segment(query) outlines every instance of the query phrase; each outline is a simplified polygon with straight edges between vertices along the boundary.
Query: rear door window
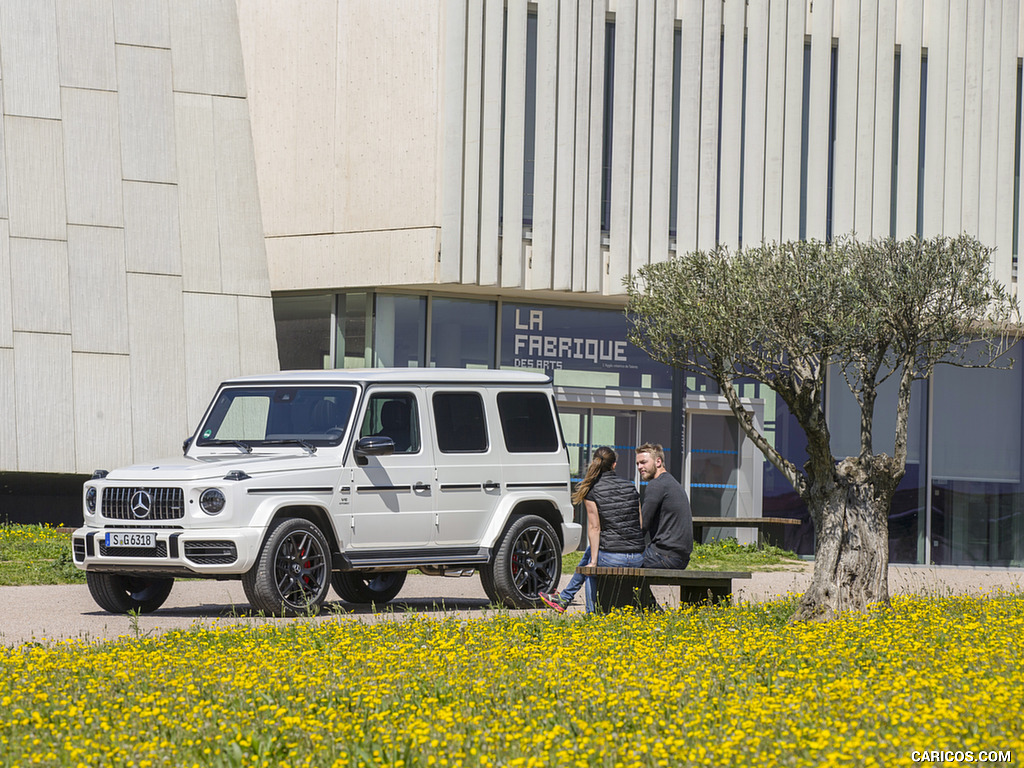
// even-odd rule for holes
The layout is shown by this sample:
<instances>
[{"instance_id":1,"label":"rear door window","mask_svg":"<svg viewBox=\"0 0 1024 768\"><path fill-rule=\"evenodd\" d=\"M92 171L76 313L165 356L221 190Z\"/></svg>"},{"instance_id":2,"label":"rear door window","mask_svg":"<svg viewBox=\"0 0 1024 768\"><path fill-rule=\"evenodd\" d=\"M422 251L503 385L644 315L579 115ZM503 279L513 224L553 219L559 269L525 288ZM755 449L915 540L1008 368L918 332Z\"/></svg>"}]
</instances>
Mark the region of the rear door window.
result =
<instances>
[{"instance_id":1,"label":"rear door window","mask_svg":"<svg viewBox=\"0 0 1024 768\"><path fill-rule=\"evenodd\" d=\"M559 440L549 399L545 394L538 392L502 392L497 395L497 403L506 449L511 453L545 453L560 450Z\"/></svg>"},{"instance_id":2,"label":"rear door window","mask_svg":"<svg viewBox=\"0 0 1024 768\"><path fill-rule=\"evenodd\" d=\"M476 392L438 392L433 395L432 402L439 450L444 453L459 453L486 452L488 448L487 428L482 397Z\"/></svg>"}]
</instances>

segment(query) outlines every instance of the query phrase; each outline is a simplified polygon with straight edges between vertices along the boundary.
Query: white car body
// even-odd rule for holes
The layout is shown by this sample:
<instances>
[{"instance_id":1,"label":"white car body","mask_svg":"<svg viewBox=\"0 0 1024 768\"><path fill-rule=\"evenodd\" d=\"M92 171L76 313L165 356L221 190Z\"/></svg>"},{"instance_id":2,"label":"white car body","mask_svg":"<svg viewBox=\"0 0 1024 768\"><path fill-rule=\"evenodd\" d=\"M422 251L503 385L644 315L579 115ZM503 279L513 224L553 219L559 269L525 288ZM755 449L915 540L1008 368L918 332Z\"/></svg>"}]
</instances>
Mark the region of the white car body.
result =
<instances>
[{"instance_id":1,"label":"white car body","mask_svg":"<svg viewBox=\"0 0 1024 768\"><path fill-rule=\"evenodd\" d=\"M238 578L256 569L270 530L286 518L300 518L316 524L330 545L330 571L370 574L419 568L430 573L492 568L504 534L516 517L540 518L552 526L560 553L577 548L582 528L574 522L568 460L548 377L535 372L438 369L370 369L362 370L294 371L224 381L182 456L97 473L84 487L84 526L73 533L74 563L88 573L144 578L195 577ZM384 419L387 410L405 420L404 437L381 441L381 436L359 434ZM293 430L300 411L308 421L332 417L340 423L326 432ZM272 444L271 425L277 414L291 425L283 444ZM359 445L380 453L359 454L355 444Z\"/></svg>"}]
</instances>

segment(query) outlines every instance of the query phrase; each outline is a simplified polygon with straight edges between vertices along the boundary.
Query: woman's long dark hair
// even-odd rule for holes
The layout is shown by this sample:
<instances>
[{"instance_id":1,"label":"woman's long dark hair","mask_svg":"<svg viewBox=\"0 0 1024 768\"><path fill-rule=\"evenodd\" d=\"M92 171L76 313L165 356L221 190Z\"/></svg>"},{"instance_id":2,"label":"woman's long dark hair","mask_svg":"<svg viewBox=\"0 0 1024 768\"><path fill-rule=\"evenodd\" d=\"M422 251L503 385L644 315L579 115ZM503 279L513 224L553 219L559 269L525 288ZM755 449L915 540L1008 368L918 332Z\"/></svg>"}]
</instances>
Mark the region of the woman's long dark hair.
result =
<instances>
[{"instance_id":1,"label":"woman's long dark hair","mask_svg":"<svg viewBox=\"0 0 1024 768\"><path fill-rule=\"evenodd\" d=\"M614 450L603 445L595 451L584 477L577 487L572 497L572 503L577 504L583 501L597 480L603 472L611 470L617 461L617 456Z\"/></svg>"}]
</instances>

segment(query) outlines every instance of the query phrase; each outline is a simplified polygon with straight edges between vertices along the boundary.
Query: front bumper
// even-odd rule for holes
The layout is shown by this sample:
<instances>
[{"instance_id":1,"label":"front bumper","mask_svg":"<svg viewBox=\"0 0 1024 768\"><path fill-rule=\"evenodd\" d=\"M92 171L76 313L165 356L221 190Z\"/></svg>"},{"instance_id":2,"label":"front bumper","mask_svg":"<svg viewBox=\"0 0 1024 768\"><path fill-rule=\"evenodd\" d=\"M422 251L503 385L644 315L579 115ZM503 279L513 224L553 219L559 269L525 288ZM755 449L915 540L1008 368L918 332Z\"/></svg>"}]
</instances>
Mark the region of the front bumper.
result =
<instances>
[{"instance_id":1,"label":"front bumper","mask_svg":"<svg viewBox=\"0 0 1024 768\"><path fill-rule=\"evenodd\" d=\"M202 529L132 528L128 529L83 527L76 530L72 536L73 564L85 571L172 575L179 576L238 576L249 570L256 559L264 530L260 528ZM155 537L155 547L107 547L106 534L113 532L152 533Z\"/></svg>"}]
</instances>

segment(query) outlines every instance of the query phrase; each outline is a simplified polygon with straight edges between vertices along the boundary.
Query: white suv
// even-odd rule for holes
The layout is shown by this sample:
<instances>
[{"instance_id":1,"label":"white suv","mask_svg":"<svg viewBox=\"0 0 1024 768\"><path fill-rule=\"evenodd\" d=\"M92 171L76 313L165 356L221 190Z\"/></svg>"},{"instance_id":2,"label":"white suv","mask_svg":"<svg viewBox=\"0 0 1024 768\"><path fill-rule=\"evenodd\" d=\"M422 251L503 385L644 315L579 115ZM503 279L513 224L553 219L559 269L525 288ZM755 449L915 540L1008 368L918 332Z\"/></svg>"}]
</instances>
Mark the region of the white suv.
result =
<instances>
[{"instance_id":1,"label":"white suv","mask_svg":"<svg viewBox=\"0 0 1024 768\"><path fill-rule=\"evenodd\" d=\"M240 578L252 607L269 614L292 615L319 610L331 585L344 601L382 604L397 596L411 568L433 575L479 573L485 592L494 603L523 608L538 605L537 593L554 589L561 573L561 554L577 547L582 528L573 522L568 460L548 377L540 373L495 370L377 369L296 372L233 379L222 384L195 434L184 445L184 456L96 474L84 486L84 526L73 534L73 560L86 574L92 596L103 609L117 613L154 611L167 599L175 577Z\"/></svg>"}]
</instances>

